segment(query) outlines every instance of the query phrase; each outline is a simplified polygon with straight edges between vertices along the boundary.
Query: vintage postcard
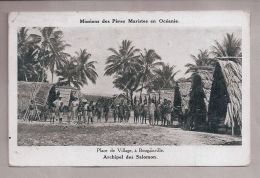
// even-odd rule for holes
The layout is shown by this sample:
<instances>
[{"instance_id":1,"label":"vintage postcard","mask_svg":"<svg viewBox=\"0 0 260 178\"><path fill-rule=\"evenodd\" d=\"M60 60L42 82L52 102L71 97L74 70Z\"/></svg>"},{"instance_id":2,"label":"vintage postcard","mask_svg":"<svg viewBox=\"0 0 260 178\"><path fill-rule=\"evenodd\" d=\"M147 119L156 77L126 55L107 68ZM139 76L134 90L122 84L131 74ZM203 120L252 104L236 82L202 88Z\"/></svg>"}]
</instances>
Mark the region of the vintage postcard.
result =
<instances>
[{"instance_id":1,"label":"vintage postcard","mask_svg":"<svg viewBox=\"0 0 260 178\"><path fill-rule=\"evenodd\" d=\"M240 11L199 11L155 12L14 12L9 14L9 162L11 166L244 166L250 163L250 28L249 13Z\"/></svg>"}]
</instances>

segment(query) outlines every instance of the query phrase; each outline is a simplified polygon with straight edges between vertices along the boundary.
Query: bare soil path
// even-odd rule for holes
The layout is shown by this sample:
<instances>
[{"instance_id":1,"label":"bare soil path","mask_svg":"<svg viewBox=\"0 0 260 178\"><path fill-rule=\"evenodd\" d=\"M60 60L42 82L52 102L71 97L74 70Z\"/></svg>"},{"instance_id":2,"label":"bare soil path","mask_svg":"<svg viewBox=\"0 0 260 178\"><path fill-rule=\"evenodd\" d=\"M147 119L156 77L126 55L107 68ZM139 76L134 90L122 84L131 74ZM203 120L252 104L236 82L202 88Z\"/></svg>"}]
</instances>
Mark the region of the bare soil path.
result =
<instances>
[{"instance_id":1,"label":"bare soil path","mask_svg":"<svg viewBox=\"0 0 260 178\"><path fill-rule=\"evenodd\" d=\"M35 122L31 123L18 121L18 145L29 146L33 145L38 146L57 146L74 145L96 146L119 145L127 145L131 146L136 145L241 145L241 137L234 137L230 135L216 134L201 132L183 130L179 128L156 126L152 126L148 124L134 124L131 117L130 123L113 123L111 117L108 123L104 123L104 119L102 123L84 124L70 124L66 123L58 124L60 123L51 124L48 122Z\"/></svg>"}]
</instances>

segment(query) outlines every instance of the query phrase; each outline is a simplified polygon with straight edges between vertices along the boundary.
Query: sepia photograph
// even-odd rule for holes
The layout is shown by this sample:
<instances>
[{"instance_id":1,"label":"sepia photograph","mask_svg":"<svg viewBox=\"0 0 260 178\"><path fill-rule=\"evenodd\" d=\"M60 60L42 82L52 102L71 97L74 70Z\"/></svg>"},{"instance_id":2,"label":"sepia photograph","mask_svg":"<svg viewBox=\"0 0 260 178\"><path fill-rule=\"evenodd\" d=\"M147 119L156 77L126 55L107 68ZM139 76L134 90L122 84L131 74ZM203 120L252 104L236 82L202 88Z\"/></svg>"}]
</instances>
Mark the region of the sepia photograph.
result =
<instances>
[{"instance_id":1,"label":"sepia photograph","mask_svg":"<svg viewBox=\"0 0 260 178\"><path fill-rule=\"evenodd\" d=\"M203 28L151 29L147 28L101 29L42 27L20 27L18 31L18 51L17 55L18 63L18 145L36 146L75 145L202 145L241 145L241 134L242 124L241 120L242 104L241 86L242 80L241 67L242 63L241 40L241 28Z\"/></svg>"},{"instance_id":2,"label":"sepia photograph","mask_svg":"<svg viewBox=\"0 0 260 178\"><path fill-rule=\"evenodd\" d=\"M98 147L96 153L105 152L102 146L139 146L139 152L165 152L160 146L199 146L242 147L244 123L242 116L242 68L248 58L244 59L242 33L242 26L235 25L223 26L193 26L177 25L182 22L176 19L171 21L159 18L158 23L171 23L165 25L150 26L143 23L156 23L156 20L142 20L136 19L136 23L142 23L126 26L85 26L94 23L133 23L126 20L96 20L92 18L78 21L84 26L38 26L33 24L18 26L13 30L16 35L16 71L17 101L17 107L12 108L12 112L17 112L16 117L17 137L16 143L18 147L74 146L93 146ZM121 159L120 155L103 155L102 159ZM143 157L137 154L136 159L158 159L158 156ZM124 148L118 152L135 152L132 150L128 151ZM141 148L148 145L149 149Z\"/></svg>"}]
</instances>

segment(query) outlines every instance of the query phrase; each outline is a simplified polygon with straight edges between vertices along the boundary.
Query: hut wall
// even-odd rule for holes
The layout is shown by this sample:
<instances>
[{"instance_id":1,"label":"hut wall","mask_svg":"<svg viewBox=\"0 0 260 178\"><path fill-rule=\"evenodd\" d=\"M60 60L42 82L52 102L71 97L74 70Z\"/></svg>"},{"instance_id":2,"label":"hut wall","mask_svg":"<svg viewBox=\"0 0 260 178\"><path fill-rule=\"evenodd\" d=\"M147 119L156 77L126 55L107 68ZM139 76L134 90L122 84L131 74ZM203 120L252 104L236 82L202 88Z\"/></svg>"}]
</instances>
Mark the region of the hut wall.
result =
<instances>
[{"instance_id":1,"label":"hut wall","mask_svg":"<svg viewBox=\"0 0 260 178\"><path fill-rule=\"evenodd\" d=\"M40 105L44 105L47 101L47 100L49 93L49 92L53 85L48 83L40 82L29 82L19 81L17 82L18 88L18 92L17 90L18 98L18 118L20 118L25 112L28 107L30 103L30 100L33 99L34 96L32 95L35 95L35 98L36 104ZM38 89L36 93L36 91L37 87Z\"/></svg>"},{"instance_id":2,"label":"hut wall","mask_svg":"<svg viewBox=\"0 0 260 178\"><path fill-rule=\"evenodd\" d=\"M190 95L189 96L191 89L191 82L189 81L181 81L183 82L179 82L179 90L181 95L182 111L184 113L186 109L190 108L189 107L189 103Z\"/></svg>"},{"instance_id":3,"label":"hut wall","mask_svg":"<svg viewBox=\"0 0 260 178\"><path fill-rule=\"evenodd\" d=\"M242 94L241 89L242 78L241 65L235 63L231 61L218 61L214 72L214 76L213 80L214 84L212 90L210 99L209 112L209 117L213 120L217 118L217 130L218 132L223 130L223 127L234 128L236 133L234 134L239 134L241 130L242 126ZM222 82L222 90L217 89L221 84ZM216 102L221 99L224 102ZM221 118L221 112L225 112ZM218 112L220 114L213 114ZM223 93L217 93L221 91ZM224 94L227 97L223 97ZM218 108L224 108L221 110ZM220 79L221 77L222 75L222 79Z\"/></svg>"},{"instance_id":4,"label":"hut wall","mask_svg":"<svg viewBox=\"0 0 260 178\"><path fill-rule=\"evenodd\" d=\"M208 107L210 98L210 94L212 86L213 76L213 71L211 70L199 70L197 73L201 78L203 86L202 85L205 96L205 99L204 99L207 111L208 111Z\"/></svg>"},{"instance_id":5,"label":"hut wall","mask_svg":"<svg viewBox=\"0 0 260 178\"><path fill-rule=\"evenodd\" d=\"M194 121L194 129L197 130L205 130L207 125L207 116L206 101L206 97L204 88L204 84L202 81L202 77L196 73L193 76L191 88L189 104L189 113L191 117L191 120Z\"/></svg>"},{"instance_id":6,"label":"hut wall","mask_svg":"<svg viewBox=\"0 0 260 178\"><path fill-rule=\"evenodd\" d=\"M81 97L81 94L79 90L74 88L70 86L58 86L60 87L56 87L56 91L59 91L61 99L61 100L65 106L69 106L70 99L71 93L74 97L79 98Z\"/></svg>"}]
</instances>

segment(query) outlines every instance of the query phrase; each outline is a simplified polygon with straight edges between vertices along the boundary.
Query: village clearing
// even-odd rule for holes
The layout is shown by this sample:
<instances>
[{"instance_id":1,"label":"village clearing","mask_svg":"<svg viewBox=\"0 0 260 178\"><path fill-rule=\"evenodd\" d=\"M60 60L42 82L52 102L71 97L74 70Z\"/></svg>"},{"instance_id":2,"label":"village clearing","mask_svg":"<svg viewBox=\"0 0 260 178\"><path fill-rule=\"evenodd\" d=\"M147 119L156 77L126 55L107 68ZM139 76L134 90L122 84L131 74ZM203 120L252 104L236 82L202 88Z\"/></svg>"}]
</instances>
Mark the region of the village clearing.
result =
<instances>
[{"instance_id":1,"label":"village clearing","mask_svg":"<svg viewBox=\"0 0 260 178\"><path fill-rule=\"evenodd\" d=\"M48 122L36 122L30 123L22 121L18 121L18 145L23 146L92 146L125 145L129 146L154 145L177 145L175 146L184 145L241 145L242 141L241 137L231 136L232 135L217 134L193 131L188 131L177 128L157 126L151 126L148 124L133 123L133 118L131 118L129 123L113 123L111 117L108 123L98 123L77 125L77 124L58 123L52 124Z\"/></svg>"}]
</instances>

